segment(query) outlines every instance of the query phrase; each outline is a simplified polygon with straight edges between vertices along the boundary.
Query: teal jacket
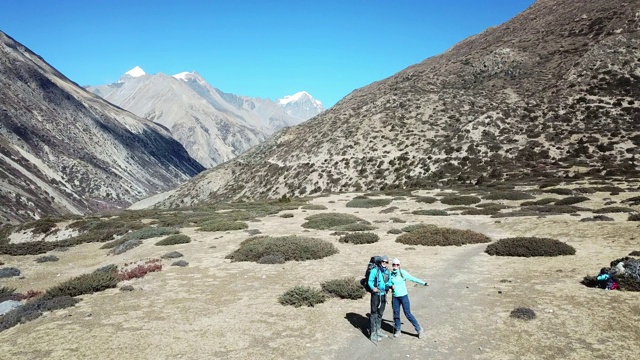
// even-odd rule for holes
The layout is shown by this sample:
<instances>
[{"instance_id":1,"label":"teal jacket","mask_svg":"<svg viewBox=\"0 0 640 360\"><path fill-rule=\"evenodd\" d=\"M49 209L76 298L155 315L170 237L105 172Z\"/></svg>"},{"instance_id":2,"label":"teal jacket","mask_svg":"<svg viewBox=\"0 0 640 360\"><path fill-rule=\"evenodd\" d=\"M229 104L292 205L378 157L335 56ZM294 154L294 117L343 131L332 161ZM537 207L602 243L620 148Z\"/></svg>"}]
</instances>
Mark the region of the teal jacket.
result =
<instances>
[{"instance_id":1,"label":"teal jacket","mask_svg":"<svg viewBox=\"0 0 640 360\"><path fill-rule=\"evenodd\" d=\"M389 270L385 268L379 267L381 266L377 266L373 269L370 272L368 280L368 284L371 289L377 287L380 292L380 295L385 294L387 289L391 288L391 278ZM385 276L387 277L387 281L385 283ZM377 276L377 281L375 280Z\"/></svg>"},{"instance_id":2,"label":"teal jacket","mask_svg":"<svg viewBox=\"0 0 640 360\"><path fill-rule=\"evenodd\" d=\"M393 297L401 297L409 294L408 293L406 282L408 280L425 286L426 282L412 276L406 270L400 269L391 272L391 280L393 287Z\"/></svg>"}]
</instances>

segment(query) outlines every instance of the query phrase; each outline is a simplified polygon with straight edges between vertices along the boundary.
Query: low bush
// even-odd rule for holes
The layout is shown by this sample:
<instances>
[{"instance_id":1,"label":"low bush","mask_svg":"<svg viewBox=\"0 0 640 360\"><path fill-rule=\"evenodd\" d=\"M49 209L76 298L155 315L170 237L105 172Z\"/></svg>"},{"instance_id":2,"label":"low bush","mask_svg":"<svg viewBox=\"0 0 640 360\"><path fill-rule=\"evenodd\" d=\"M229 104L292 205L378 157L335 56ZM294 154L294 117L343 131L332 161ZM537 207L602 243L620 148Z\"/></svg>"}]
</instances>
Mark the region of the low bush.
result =
<instances>
[{"instance_id":1,"label":"low bush","mask_svg":"<svg viewBox=\"0 0 640 360\"><path fill-rule=\"evenodd\" d=\"M183 254L179 252L175 251L171 251L173 252L169 252L161 256L162 259L172 259L176 258L183 257Z\"/></svg>"},{"instance_id":2,"label":"low bush","mask_svg":"<svg viewBox=\"0 0 640 360\"><path fill-rule=\"evenodd\" d=\"M611 193L614 192L621 193L626 191L626 190L620 187L611 185L604 185L606 186L602 186L594 187L593 189L598 192L607 192Z\"/></svg>"},{"instance_id":3,"label":"low bush","mask_svg":"<svg viewBox=\"0 0 640 360\"><path fill-rule=\"evenodd\" d=\"M470 205L482 202L480 198L476 196L464 196L450 195L444 197L439 201L442 203L448 205Z\"/></svg>"},{"instance_id":4,"label":"low bush","mask_svg":"<svg viewBox=\"0 0 640 360\"><path fill-rule=\"evenodd\" d=\"M272 237L266 236L260 236L247 239L240 244L240 248L225 257L233 262L238 261L249 261L256 262L261 258L268 255L275 255L284 257L285 261L301 261L319 259L338 253L338 249L331 243L320 239L295 236Z\"/></svg>"},{"instance_id":5,"label":"low bush","mask_svg":"<svg viewBox=\"0 0 640 360\"><path fill-rule=\"evenodd\" d=\"M575 255L575 250L572 246L557 240L548 238L526 237L514 237L501 239L487 246L486 253L490 255L501 256L524 257L547 257L567 255Z\"/></svg>"},{"instance_id":6,"label":"low bush","mask_svg":"<svg viewBox=\"0 0 640 360\"><path fill-rule=\"evenodd\" d=\"M187 261L183 260L179 260L174 262L170 265L172 266L185 267L189 265L189 263Z\"/></svg>"},{"instance_id":7,"label":"low bush","mask_svg":"<svg viewBox=\"0 0 640 360\"><path fill-rule=\"evenodd\" d=\"M511 208L511 206L506 205L497 203L489 202L485 203L482 203L475 205L477 209L478 208L498 211Z\"/></svg>"},{"instance_id":8,"label":"low bush","mask_svg":"<svg viewBox=\"0 0 640 360\"><path fill-rule=\"evenodd\" d=\"M429 204L434 203L438 200L437 198L430 196L416 196L415 199L416 202Z\"/></svg>"},{"instance_id":9,"label":"low bush","mask_svg":"<svg viewBox=\"0 0 640 360\"><path fill-rule=\"evenodd\" d=\"M347 234L343 236L338 241L342 243L363 244L369 244L377 242L379 239L379 235L372 233L350 233L352 234Z\"/></svg>"},{"instance_id":10,"label":"low bush","mask_svg":"<svg viewBox=\"0 0 640 360\"><path fill-rule=\"evenodd\" d=\"M389 234L401 234L403 231L399 229L393 228L389 230L386 232Z\"/></svg>"},{"instance_id":11,"label":"low bush","mask_svg":"<svg viewBox=\"0 0 640 360\"><path fill-rule=\"evenodd\" d=\"M389 207L379 211L380 214L385 214L392 213L399 209L399 208L395 206L390 206L392 207Z\"/></svg>"},{"instance_id":12,"label":"low bush","mask_svg":"<svg viewBox=\"0 0 640 360\"><path fill-rule=\"evenodd\" d=\"M41 316L45 312L71 307L78 303L81 300L68 296L54 297L56 298L46 299L42 298L25 304L7 313L0 317L0 332L8 329L18 324L22 324L36 319Z\"/></svg>"},{"instance_id":13,"label":"low bush","mask_svg":"<svg viewBox=\"0 0 640 360\"><path fill-rule=\"evenodd\" d=\"M597 192L595 188L589 187L579 187L573 189L574 193L583 194L592 194Z\"/></svg>"},{"instance_id":14,"label":"low bush","mask_svg":"<svg viewBox=\"0 0 640 360\"><path fill-rule=\"evenodd\" d=\"M421 223L419 224L409 225L402 228L401 230L404 232L410 233L423 230L424 229L428 230L431 229L437 228L437 226L432 224L425 224Z\"/></svg>"},{"instance_id":15,"label":"low bush","mask_svg":"<svg viewBox=\"0 0 640 360\"><path fill-rule=\"evenodd\" d=\"M394 223L405 223L408 221L395 217L391 217L390 220Z\"/></svg>"},{"instance_id":16,"label":"low bush","mask_svg":"<svg viewBox=\"0 0 640 360\"><path fill-rule=\"evenodd\" d=\"M361 299L366 293L362 286L361 287L360 282L353 277L345 277L347 278L336 279L327 281L322 283L321 286L322 290L331 295L343 299L349 299L354 300Z\"/></svg>"},{"instance_id":17,"label":"low bush","mask_svg":"<svg viewBox=\"0 0 640 360\"><path fill-rule=\"evenodd\" d=\"M511 317L518 319L525 320L532 320L536 318L536 314L535 314L534 310L531 309L526 307L518 307L511 311L510 316Z\"/></svg>"},{"instance_id":18,"label":"low bush","mask_svg":"<svg viewBox=\"0 0 640 360\"><path fill-rule=\"evenodd\" d=\"M134 248L138 246L142 245L142 241L139 239L130 239L113 248L109 251L110 254L117 255L121 254Z\"/></svg>"},{"instance_id":19,"label":"low bush","mask_svg":"<svg viewBox=\"0 0 640 360\"><path fill-rule=\"evenodd\" d=\"M574 193L573 190L566 188L555 188L551 189L546 189L542 191L546 193L551 193L559 195L571 195Z\"/></svg>"},{"instance_id":20,"label":"low bush","mask_svg":"<svg viewBox=\"0 0 640 360\"><path fill-rule=\"evenodd\" d=\"M568 197L560 199L555 202L555 205L559 206L566 205L573 205L582 202L591 200L587 197L583 196L570 196L572 197Z\"/></svg>"},{"instance_id":21,"label":"low bush","mask_svg":"<svg viewBox=\"0 0 640 360\"><path fill-rule=\"evenodd\" d=\"M593 213L601 214L610 213L630 213L635 212L635 210L631 208L627 207L615 206L609 206L611 207L606 207L598 209L593 209Z\"/></svg>"},{"instance_id":22,"label":"low bush","mask_svg":"<svg viewBox=\"0 0 640 360\"><path fill-rule=\"evenodd\" d=\"M584 218L580 219L580 222L590 222L609 221L614 221L614 219L610 217L602 215L596 215L596 216Z\"/></svg>"},{"instance_id":23,"label":"low bush","mask_svg":"<svg viewBox=\"0 0 640 360\"><path fill-rule=\"evenodd\" d=\"M121 281L139 278L143 277L147 274L153 272L157 272L162 270L162 262L158 259L152 259L148 260L141 264L136 264L131 267L119 270L115 274L116 278Z\"/></svg>"},{"instance_id":24,"label":"low bush","mask_svg":"<svg viewBox=\"0 0 640 360\"><path fill-rule=\"evenodd\" d=\"M76 296L102 291L109 288L115 288L119 280L114 272L94 271L93 273L85 274L79 276L68 280L47 290L42 298L47 300L65 296L75 297Z\"/></svg>"},{"instance_id":25,"label":"low bush","mask_svg":"<svg viewBox=\"0 0 640 360\"><path fill-rule=\"evenodd\" d=\"M451 206L453 207L449 207L443 210L447 211L463 211L475 209L474 207L468 206Z\"/></svg>"},{"instance_id":26,"label":"low bush","mask_svg":"<svg viewBox=\"0 0 640 360\"><path fill-rule=\"evenodd\" d=\"M535 196L524 192L518 191L494 191L487 195L483 196L483 199L490 200L524 200L535 199Z\"/></svg>"},{"instance_id":27,"label":"low bush","mask_svg":"<svg viewBox=\"0 0 640 360\"><path fill-rule=\"evenodd\" d=\"M266 255L257 260L257 263L262 264L284 264L286 261L284 257L280 254L269 254L271 255Z\"/></svg>"},{"instance_id":28,"label":"low bush","mask_svg":"<svg viewBox=\"0 0 640 360\"><path fill-rule=\"evenodd\" d=\"M16 268L12 267L3 267L5 268L0 268L0 278L6 278L20 276L21 274L20 270Z\"/></svg>"},{"instance_id":29,"label":"low bush","mask_svg":"<svg viewBox=\"0 0 640 360\"><path fill-rule=\"evenodd\" d=\"M306 204L301 207L301 209L308 210L327 210L327 207L324 205L310 204Z\"/></svg>"},{"instance_id":30,"label":"low bush","mask_svg":"<svg viewBox=\"0 0 640 360\"><path fill-rule=\"evenodd\" d=\"M136 230L132 232L126 234L121 238L126 240L133 239L138 239L142 240L146 239L174 234L180 233L177 229L172 227L148 227L142 229Z\"/></svg>"},{"instance_id":31,"label":"low bush","mask_svg":"<svg viewBox=\"0 0 640 360\"><path fill-rule=\"evenodd\" d=\"M468 230L462 230L450 228L442 228L434 226L432 227L426 227L400 235L395 241L397 242L409 245L442 246L457 246L467 244L483 243L490 242L490 238L483 234Z\"/></svg>"},{"instance_id":32,"label":"low bush","mask_svg":"<svg viewBox=\"0 0 640 360\"><path fill-rule=\"evenodd\" d=\"M640 213L636 213L638 214L630 214L628 218L628 221L640 221Z\"/></svg>"},{"instance_id":33,"label":"low bush","mask_svg":"<svg viewBox=\"0 0 640 360\"><path fill-rule=\"evenodd\" d=\"M368 222L356 216L350 214L336 213L323 213L321 214L316 214L305 218L306 222L302 224L303 229L304 228L320 230L328 230L338 226L361 223L364 224L369 224Z\"/></svg>"},{"instance_id":34,"label":"low bush","mask_svg":"<svg viewBox=\"0 0 640 360\"><path fill-rule=\"evenodd\" d=\"M556 202L559 199L555 198L544 198L534 201L527 201L520 203L520 206L524 207L525 206L546 205Z\"/></svg>"},{"instance_id":35,"label":"low bush","mask_svg":"<svg viewBox=\"0 0 640 360\"><path fill-rule=\"evenodd\" d=\"M177 234L175 235L171 235L164 239L157 242L156 243L155 245L160 246L165 246L172 245L190 243L192 239L188 236L183 234Z\"/></svg>"},{"instance_id":36,"label":"low bush","mask_svg":"<svg viewBox=\"0 0 640 360\"><path fill-rule=\"evenodd\" d=\"M490 216L499 213L499 211L493 209L485 208L483 209L472 209L461 212L461 215L485 215Z\"/></svg>"},{"instance_id":37,"label":"low bush","mask_svg":"<svg viewBox=\"0 0 640 360\"><path fill-rule=\"evenodd\" d=\"M53 255L49 255L45 256L42 256L35 259L36 264L37 263L52 262L59 261L59 259L57 256Z\"/></svg>"},{"instance_id":38,"label":"low bush","mask_svg":"<svg viewBox=\"0 0 640 360\"><path fill-rule=\"evenodd\" d=\"M133 291L135 290L133 286L131 285L124 285L119 288L119 290L122 292L128 292Z\"/></svg>"},{"instance_id":39,"label":"low bush","mask_svg":"<svg viewBox=\"0 0 640 360\"><path fill-rule=\"evenodd\" d=\"M630 252L628 256L640 256L640 251L638 250L634 250L636 251L632 251L631 254Z\"/></svg>"},{"instance_id":40,"label":"low bush","mask_svg":"<svg viewBox=\"0 0 640 360\"><path fill-rule=\"evenodd\" d=\"M434 209L430 209L428 210L418 210L412 211L412 214L417 215L437 216L447 216L449 215L446 211L442 210Z\"/></svg>"},{"instance_id":41,"label":"low bush","mask_svg":"<svg viewBox=\"0 0 640 360\"><path fill-rule=\"evenodd\" d=\"M218 231L225 231L242 230L248 228L248 224L244 222L238 221L217 221L203 224L198 230L201 231L215 232Z\"/></svg>"},{"instance_id":42,"label":"low bush","mask_svg":"<svg viewBox=\"0 0 640 360\"><path fill-rule=\"evenodd\" d=\"M290 213L285 213L278 215L282 218L293 218L294 216L294 214Z\"/></svg>"},{"instance_id":43,"label":"low bush","mask_svg":"<svg viewBox=\"0 0 640 360\"><path fill-rule=\"evenodd\" d=\"M282 294L278 299L279 303L283 305L288 305L296 307L306 306L311 307L317 305L326 301L327 296L325 294L322 290L314 289L310 287L297 286Z\"/></svg>"},{"instance_id":44,"label":"low bush","mask_svg":"<svg viewBox=\"0 0 640 360\"><path fill-rule=\"evenodd\" d=\"M363 199L355 198L346 204L346 207L351 208L366 208L381 207L389 205L392 201L392 199L373 199L367 198Z\"/></svg>"}]
</instances>

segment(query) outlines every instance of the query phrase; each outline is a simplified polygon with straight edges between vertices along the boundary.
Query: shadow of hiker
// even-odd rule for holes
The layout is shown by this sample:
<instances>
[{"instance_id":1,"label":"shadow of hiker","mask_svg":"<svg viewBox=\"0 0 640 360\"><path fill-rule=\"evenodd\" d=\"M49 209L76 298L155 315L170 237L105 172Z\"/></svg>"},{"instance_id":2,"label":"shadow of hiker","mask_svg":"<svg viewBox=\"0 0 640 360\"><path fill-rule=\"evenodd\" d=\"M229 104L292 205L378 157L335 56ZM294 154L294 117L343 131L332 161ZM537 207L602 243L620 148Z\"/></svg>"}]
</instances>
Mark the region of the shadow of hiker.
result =
<instances>
[{"instance_id":1,"label":"shadow of hiker","mask_svg":"<svg viewBox=\"0 0 640 360\"><path fill-rule=\"evenodd\" d=\"M369 313L366 314L366 316L361 316L363 315L356 313L350 312L345 315L345 319L349 321L352 326L360 330L363 335L368 338L369 336ZM382 330L391 333L393 333L394 328L393 321L383 319L381 326Z\"/></svg>"}]
</instances>

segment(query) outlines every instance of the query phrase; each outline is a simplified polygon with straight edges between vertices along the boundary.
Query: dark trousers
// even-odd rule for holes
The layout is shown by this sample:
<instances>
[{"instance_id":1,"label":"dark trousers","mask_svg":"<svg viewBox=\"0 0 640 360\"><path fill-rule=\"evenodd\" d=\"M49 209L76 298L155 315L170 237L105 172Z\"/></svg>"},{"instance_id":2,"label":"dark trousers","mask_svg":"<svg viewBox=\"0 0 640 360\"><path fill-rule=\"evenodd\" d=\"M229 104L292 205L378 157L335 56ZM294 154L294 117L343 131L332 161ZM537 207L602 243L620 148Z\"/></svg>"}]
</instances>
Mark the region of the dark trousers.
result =
<instances>
[{"instance_id":1,"label":"dark trousers","mask_svg":"<svg viewBox=\"0 0 640 360\"><path fill-rule=\"evenodd\" d=\"M393 311L394 317L394 324L396 333L401 331L400 308L401 306L406 317L411 323L415 327L416 332L420 332L421 328L418 322L411 312L409 299L408 295L398 297L393 297L392 304Z\"/></svg>"},{"instance_id":2,"label":"dark trousers","mask_svg":"<svg viewBox=\"0 0 640 360\"><path fill-rule=\"evenodd\" d=\"M385 309L386 301L386 294L382 292L382 295L378 295L381 293L372 293L370 303L371 308L370 313L370 322L369 327L370 331L370 335L375 333L377 330L381 330L382 317Z\"/></svg>"}]
</instances>

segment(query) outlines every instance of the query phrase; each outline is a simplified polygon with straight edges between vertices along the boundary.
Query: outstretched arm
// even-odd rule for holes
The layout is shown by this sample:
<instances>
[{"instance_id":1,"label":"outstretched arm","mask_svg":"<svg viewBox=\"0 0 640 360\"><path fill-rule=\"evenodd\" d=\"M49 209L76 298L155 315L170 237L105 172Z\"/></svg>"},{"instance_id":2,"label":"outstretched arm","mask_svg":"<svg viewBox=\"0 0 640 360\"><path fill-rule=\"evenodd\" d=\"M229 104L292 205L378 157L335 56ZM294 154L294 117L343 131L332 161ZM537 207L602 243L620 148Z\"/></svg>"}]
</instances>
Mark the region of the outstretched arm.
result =
<instances>
[{"instance_id":1,"label":"outstretched arm","mask_svg":"<svg viewBox=\"0 0 640 360\"><path fill-rule=\"evenodd\" d=\"M405 270L401 269L402 273L406 279L415 283L417 283L421 285L426 285L426 282L413 276L410 274Z\"/></svg>"}]
</instances>

